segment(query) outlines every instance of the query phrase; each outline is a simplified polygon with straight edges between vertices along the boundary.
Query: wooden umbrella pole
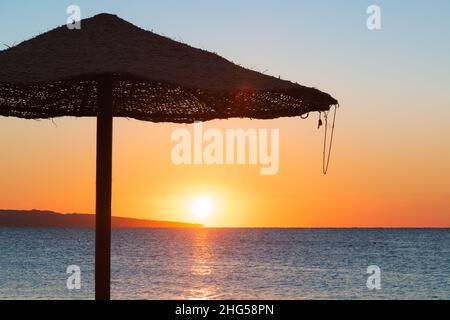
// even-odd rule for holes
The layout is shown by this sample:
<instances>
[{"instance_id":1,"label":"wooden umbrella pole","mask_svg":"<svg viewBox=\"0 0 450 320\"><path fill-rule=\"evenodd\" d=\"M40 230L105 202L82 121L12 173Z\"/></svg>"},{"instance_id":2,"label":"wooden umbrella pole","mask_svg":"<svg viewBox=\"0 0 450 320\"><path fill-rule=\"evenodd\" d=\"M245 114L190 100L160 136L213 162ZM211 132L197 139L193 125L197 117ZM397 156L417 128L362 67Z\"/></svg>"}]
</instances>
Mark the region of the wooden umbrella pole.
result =
<instances>
[{"instance_id":1,"label":"wooden umbrella pole","mask_svg":"<svg viewBox=\"0 0 450 320\"><path fill-rule=\"evenodd\" d=\"M95 300L110 300L110 288L111 240L111 203L112 181L112 141L113 119L112 97L113 93L113 82L111 77L105 77L98 81L97 116L97 139L96 178L96 219L95 242Z\"/></svg>"}]
</instances>

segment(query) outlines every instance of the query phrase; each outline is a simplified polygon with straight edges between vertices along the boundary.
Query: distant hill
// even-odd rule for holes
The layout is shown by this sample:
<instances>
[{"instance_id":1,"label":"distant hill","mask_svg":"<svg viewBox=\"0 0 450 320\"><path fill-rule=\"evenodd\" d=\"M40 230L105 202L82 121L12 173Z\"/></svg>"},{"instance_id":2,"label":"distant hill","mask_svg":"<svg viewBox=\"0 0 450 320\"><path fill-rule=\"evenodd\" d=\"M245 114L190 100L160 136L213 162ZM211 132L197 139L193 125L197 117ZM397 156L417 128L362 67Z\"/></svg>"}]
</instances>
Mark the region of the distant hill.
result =
<instances>
[{"instance_id":1,"label":"distant hill","mask_svg":"<svg viewBox=\"0 0 450 320\"><path fill-rule=\"evenodd\" d=\"M78 213L68 214L63 214L51 211L29 210L31 211L15 210L0 210L0 227L20 227L43 228L95 228L95 215ZM198 228L203 226L199 224L194 224L175 222L160 221L117 217L112 216L112 227L115 228Z\"/></svg>"}]
</instances>

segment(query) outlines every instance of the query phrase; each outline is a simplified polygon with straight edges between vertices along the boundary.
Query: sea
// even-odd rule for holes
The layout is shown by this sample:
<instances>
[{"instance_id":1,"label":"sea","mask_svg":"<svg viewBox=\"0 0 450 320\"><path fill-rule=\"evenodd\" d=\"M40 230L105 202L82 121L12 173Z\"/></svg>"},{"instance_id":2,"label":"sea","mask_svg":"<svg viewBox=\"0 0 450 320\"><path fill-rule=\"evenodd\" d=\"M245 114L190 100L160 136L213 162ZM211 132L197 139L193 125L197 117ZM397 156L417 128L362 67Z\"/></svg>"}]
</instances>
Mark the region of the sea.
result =
<instances>
[{"instance_id":1,"label":"sea","mask_svg":"<svg viewBox=\"0 0 450 320\"><path fill-rule=\"evenodd\" d=\"M162 299L284 299L290 300L305 299L450 299L450 229L203 229L114 229L112 233L112 255L111 294L113 299L157 300ZM0 228L0 299L94 299L94 229L82 229Z\"/></svg>"}]
</instances>

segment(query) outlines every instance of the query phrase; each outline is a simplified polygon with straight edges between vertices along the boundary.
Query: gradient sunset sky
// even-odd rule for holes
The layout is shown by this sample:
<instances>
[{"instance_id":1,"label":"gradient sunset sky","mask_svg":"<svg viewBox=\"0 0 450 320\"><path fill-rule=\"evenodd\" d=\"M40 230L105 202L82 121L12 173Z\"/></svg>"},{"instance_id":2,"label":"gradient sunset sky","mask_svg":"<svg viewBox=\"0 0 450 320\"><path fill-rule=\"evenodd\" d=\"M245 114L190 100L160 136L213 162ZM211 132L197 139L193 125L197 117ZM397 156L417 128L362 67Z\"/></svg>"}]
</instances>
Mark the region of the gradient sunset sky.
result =
<instances>
[{"instance_id":1,"label":"gradient sunset sky","mask_svg":"<svg viewBox=\"0 0 450 320\"><path fill-rule=\"evenodd\" d=\"M171 132L185 125L147 123L124 119L114 120L113 189L113 215L151 219L198 222L217 227L450 227L450 1L236 1L34 1L0 2L0 43L10 45L20 42L65 23L67 5L78 4L84 18L103 12L113 13L143 28L221 55L244 66L328 92L340 101L330 170L327 176L322 175L322 154L323 130L317 130L318 114L312 114L309 119L287 118L268 121L238 119L207 122L204 127L231 128L280 128L280 172L274 176L260 176L258 166L175 166L171 161ZM47 209L62 212L95 212L95 118L61 118L39 121L0 117L0 209ZM366 27L366 8L372 4L380 5L382 12L382 30L370 32ZM214 205L209 217L200 220L192 213L192 202L201 197L208 197Z\"/></svg>"}]
</instances>

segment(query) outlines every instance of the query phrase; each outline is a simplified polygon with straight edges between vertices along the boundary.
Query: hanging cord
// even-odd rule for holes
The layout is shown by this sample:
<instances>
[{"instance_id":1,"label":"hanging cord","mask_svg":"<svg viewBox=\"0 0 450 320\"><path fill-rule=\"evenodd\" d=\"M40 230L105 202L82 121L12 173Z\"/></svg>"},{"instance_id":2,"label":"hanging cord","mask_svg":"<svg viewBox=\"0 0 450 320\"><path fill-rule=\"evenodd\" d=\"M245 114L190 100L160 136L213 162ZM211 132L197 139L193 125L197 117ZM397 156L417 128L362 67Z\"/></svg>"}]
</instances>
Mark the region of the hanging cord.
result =
<instances>
[{"instance_id":1,"label":"hanging cord","mask_svg":"<svg viewBox=\"0 0 450 320\"><path fill-rule=\"evenodd\" d=\"M328 171L330 161L330 157L331 153L333 140L335 124L337 109L340 105L334 105L334 112L332 126L329 145L328 148L328 155L327 152L327 146L328 124L328 112L330 111L324 112L325 132L324 138L323 153L323 174L326 175ZM319 119L319 127L321 126L322 122L321 117Z\"/></svg>"}]
</instances>

